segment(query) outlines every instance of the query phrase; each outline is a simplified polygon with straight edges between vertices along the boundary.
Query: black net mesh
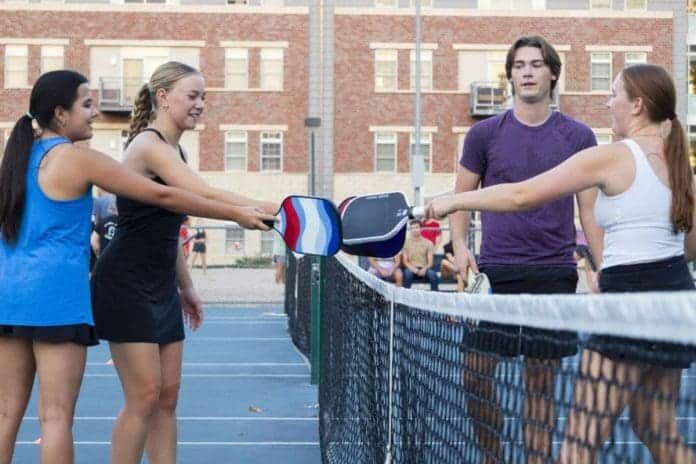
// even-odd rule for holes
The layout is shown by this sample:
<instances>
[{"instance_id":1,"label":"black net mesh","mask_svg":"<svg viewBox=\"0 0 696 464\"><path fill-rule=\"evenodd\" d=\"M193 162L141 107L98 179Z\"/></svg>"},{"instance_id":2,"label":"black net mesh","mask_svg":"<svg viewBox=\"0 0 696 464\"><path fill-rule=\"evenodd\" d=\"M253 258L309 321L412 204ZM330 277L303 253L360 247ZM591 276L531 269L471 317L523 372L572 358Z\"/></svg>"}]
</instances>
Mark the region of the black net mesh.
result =
<instances>
[{"instance_id":1,"label":"black net mesh","mask_svg":"<svg viewBox=\"0 0 696 464\"><path fill-rule=\"evenodd\" d=\"M285 291L285 311L288 317L288 329L292 340L296 347L308 358L310 357L311 303L311 263L308 257L297 258L291 253L287 253L287 261Z\"/></svg>"},{"instance_id":2,"label":"black net mesh","mask_svg":"<svg viewBox=\"0 0 696 464\"><path fill-rule=\"evenodd\" d=\"M692 345L594 335L584 331L535 329L482 320L476 304L486 306L491 296L475 296L466 302L477 316L475 320L459 310L450 314L399 301L392 306L389 287L367 286L363 272L346 268L339 259L326 259L322 308L322 336L320 398L320 436L324 463L429 463L695 463L696 439L696 388L691 361L696 359ZM688 324L693 324L693 297L675 302L683 305ZM650 326L642 328L648 337L653 333ZM427 291L421 293L420 301L428 301Z\"/></svg>"}]
</instances>

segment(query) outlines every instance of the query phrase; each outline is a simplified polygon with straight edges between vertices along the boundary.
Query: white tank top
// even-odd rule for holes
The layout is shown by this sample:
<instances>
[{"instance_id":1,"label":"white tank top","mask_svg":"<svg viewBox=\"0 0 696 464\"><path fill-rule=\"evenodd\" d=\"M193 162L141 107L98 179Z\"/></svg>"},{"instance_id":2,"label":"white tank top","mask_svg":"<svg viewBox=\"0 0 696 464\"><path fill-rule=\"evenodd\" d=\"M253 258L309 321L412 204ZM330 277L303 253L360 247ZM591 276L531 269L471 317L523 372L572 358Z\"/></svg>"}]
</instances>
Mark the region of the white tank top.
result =
<instances>
[{"instance_id":1,"label":"white tank top","mask_svg":"<svg viewBox=\"0 0 696 464\"><path fill-rule=\"evenodd\" d=\"M653 170L640 146L633 140L627 139L623 141L629 148L635 161L635 177L631 186L626 191L609 197L600 191L595 206L595 214L598 225L604 229L604 245L602 269L612 266L656 261L684 254L684 233L674 233L670 217L672 195L671 190L662 183Z\"/></svg>"}]
</instances>

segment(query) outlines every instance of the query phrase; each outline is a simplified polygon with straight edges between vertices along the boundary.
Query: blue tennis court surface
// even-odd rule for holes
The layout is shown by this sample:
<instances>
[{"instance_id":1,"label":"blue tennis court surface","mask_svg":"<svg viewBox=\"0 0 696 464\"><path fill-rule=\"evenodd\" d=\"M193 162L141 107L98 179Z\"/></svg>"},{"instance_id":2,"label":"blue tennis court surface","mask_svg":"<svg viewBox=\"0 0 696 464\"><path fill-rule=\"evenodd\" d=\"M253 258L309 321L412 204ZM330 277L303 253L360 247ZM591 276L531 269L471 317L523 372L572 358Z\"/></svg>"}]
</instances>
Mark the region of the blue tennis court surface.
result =
<instances>
[{"instance_id":1,"label":"blue tennis court surface","mask_svg":"<svg viewBox=\"0 0 696 464\"><path fill-rule=\"evenodd\" d=\"M317 387L310 385L310 372L305 360L294 348L286 332L286 318L280 306L247 308L207 307L203 327L195 334L188 333L185 344L182 385L178 409L179 431L178 463L264 463L308 464L321 462L318 439L318 420ZM113 366L109 365L108 345L104 343L88 350L88 363L77 407L74 429L76 463L109 463L111 432L114 420L122 405L120 385ZM36 396L34 393L18 436L14 463L25 464L38 462L38 446L34 443L39 437Z\"/></svg>"}]
</instances>

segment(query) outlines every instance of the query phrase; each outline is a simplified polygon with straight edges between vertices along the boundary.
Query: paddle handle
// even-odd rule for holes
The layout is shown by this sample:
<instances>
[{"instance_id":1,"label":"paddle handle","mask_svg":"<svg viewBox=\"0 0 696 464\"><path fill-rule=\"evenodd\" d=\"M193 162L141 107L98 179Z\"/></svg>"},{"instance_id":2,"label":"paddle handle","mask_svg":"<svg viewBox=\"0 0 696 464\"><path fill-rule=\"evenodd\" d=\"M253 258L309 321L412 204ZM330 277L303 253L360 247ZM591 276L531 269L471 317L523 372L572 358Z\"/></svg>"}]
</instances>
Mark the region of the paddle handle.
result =
<instances>
[{"instance_id":1,"label":"paddle handle","mask_svg":"<svg viewBox=\"0 0 696 464\"><path fill-rule=\"evenodd\" d=\"M425 216L425 207L423 206L415 206L410 208L410 210L409 214L410 218L421 218Z\"/></svg>"}]
</instances>

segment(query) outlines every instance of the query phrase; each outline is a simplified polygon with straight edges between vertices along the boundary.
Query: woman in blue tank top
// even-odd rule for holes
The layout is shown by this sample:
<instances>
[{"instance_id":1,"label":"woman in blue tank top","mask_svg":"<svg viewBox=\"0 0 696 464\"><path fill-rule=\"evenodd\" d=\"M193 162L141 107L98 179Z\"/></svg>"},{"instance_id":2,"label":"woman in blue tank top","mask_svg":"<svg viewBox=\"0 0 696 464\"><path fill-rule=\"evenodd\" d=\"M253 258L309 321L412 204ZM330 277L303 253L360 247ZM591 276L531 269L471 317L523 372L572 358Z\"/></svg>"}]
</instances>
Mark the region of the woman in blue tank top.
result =
<instances>
[{"instance_id":1,"label":"woman in blue tank top","mask_svg":"<svg viewBox=\"0 0 696 464\"><path fill-rule=\"evenodd\" d=\"M524 182L504 184L436 199L427 206L427 216L441 218L458 210L509 211L527 210L585 189L595 188L599 191L594 210L598 223L603 230L603 249L595 250L600 272L598 285L601 293L664 291L693 291L695 287L686 262L696 258L695 191L685 134L676 114L676 92L674 82L666 70L656 65L643 64L626 67L615 79L607 106L611 112L613 132L623 140L581 151L557 167ZM681 434L677 424L677 410L682 370L696 361L696 345L598 335L592 335L585 345L558 463L594 463L623 411L627 407L634 432L649 450L655 463L696 463L696 452Z\"/></svg>"},{"instance_id":2,"label":"woman in blue tank top","mask_svg":"<svg viewBox=\"0 0 696 464\"><path fill-rule=\"evenodd\" d=\"M75 405L85 366L86 347L98 343L92 313L88 278L92 204L91 187L97 185L109 191L141 201L159 205L172 211L237 221L248 227L267 229L262 220L273 220L273 216L207 199L180 189L162 185L123 167L107 155L72 144L92 137L91 123L98 114L86 78L74 71L52 71L41 76L32 88L29 111L18 120L8 140L0 169L0 324L0 357L3 361L3 371L0 377L0 464L11 462L18 429L29 399L35 375L40 380L38 388L42 462L73 463L72 424Z\"/></svg>"}]
</instances>

